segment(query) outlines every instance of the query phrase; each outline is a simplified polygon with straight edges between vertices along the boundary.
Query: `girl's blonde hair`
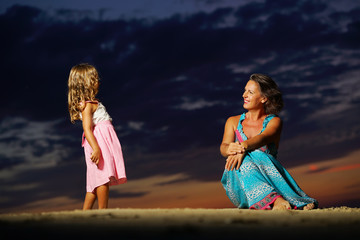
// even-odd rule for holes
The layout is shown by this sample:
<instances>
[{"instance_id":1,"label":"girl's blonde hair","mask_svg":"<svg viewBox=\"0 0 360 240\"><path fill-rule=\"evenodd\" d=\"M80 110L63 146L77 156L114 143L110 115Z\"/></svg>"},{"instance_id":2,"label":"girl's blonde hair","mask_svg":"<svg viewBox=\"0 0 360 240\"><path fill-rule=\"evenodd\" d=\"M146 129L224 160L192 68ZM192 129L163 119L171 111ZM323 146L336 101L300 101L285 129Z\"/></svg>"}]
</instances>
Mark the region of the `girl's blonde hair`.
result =
<instances>
[{"instance_id":1,"label":"girl's blonde hair","mask_svg":"<svg viewBox=\"0 0 360 240\"><path fill-rule=\"evenodd\" d=\"M71 120L73 124L76 120L80 120L80 113L85 106L84 101L92 101L96 100L95 97L97 95L99 86L99 76L97 71L95 67L91 65L86 63L82 63L75 66L71 68L68 83L68 107Z\"/></svg>"}]
</instances>

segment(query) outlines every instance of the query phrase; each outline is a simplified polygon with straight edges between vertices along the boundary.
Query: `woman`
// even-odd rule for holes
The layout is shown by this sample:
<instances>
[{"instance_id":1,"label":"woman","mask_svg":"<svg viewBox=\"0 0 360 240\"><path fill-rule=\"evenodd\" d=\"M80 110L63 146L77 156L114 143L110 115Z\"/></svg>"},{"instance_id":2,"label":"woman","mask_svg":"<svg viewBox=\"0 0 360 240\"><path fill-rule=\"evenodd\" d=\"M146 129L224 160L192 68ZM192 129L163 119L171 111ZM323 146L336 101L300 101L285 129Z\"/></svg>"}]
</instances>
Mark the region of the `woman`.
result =
<instances>
[{"instance_id":1,"label":"woman","mask_svg":"<svg viewBox=\"0 0 360 240\"><path fill-rule=\"evenodd\" d=\"M299 188L295 181L280 163L276 159L277 151L279 144L282 126L281 120L277 115L283 106L282 96L275 82L268 76L261 74L252 74L245 87L245 91L243 95L244 101L243 107L247 110L247 112L237 116L230 117L226 122L223 139L220 149L221 154L226 158L225 170L221 181L230 200L239 208L262 209L302 209L309 210L317 207L318 203L315 199L309 197Z\"/></svg>"}]
</instances>

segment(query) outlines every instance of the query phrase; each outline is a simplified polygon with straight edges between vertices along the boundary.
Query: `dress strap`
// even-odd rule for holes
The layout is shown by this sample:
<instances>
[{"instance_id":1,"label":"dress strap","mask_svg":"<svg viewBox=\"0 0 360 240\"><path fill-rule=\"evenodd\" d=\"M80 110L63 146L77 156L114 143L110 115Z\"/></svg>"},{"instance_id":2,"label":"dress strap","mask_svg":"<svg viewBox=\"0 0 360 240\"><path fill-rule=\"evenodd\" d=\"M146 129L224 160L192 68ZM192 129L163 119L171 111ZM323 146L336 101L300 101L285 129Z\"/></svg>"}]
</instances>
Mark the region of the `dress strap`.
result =
<instances>
[{"instance_id":1,"label":"dress strap","mask_svg":"<svg viewBox=\"0 0 360 240\"><path fill-rule=\"evenodd\" d=\"M84 103L99 103L99 101L95 101L97 100L93 101L83 101L79 102L79 106L82 107L86 104Z\"/></svg>"},{"instance_id":2,"label":"dress strap","mask_svg":"<svg viewBox=\"0 0 360 240\"><path fill-rule=\"evenodd\" d=\"M261 133L264 131L270 121L271 120L275 117L277 116L274 114L270 114L266 116L263 122L263 127L261 131Z\"/></svg>"},{"instance_id":3,"label":"dress strap","mask_svg":"<svg viewBox=\"0 0 360 240\"><path fill-rule=\"evenodd\" d=\"M263 127L260 133L262 133L265 129L270 121L271 120L278 115L273 114L270 114L266 116L263 122ZM246 117L246 113L245 112L241 114L237 128L238 133L239 132L242 132L243 130L242 122L245 118ZM240 139L239 140L240 142Z\"/></svg>"},{"instance_id":4,"label":"dress strap","mask_svg":"<svg viewBox=\"0 0 360 240\"><path fill-rule=\"evenodd\" d=\"M241 134L243 132L242 127L241 121L242 122L245 118L245 114L247 113L242 113L244 114L241 114L237 128L235 131L236 140L239 142L243 142L244 140L244 139Z\"/></svg>"},{"instance_id":5,"label":"dress strap","mask_svg":"<svg viewBox=\"0 0 360 240\"><path fill-rule=\"evenodd\" d=\"M242 124L241 124L244 119L245 119L246 113L245 112L241 114L238 124L237 129L239 131L243 130L242 129Z\"/></svg>"}]
</instances>

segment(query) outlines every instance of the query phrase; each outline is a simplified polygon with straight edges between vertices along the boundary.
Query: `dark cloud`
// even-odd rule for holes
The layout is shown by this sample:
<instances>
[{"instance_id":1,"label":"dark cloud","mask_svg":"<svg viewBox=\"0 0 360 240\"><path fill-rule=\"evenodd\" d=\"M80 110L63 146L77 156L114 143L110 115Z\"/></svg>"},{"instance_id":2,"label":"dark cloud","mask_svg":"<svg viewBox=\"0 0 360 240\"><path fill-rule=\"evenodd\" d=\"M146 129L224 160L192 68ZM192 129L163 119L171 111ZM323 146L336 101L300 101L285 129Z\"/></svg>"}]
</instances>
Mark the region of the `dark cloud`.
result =
<instances>
[{"instance_id":1,"label":"dark cloud","mask_svg":"<svg viewBox=\"0 0 360 240\"><path fill-rule=\"evenodd\" d=\"M84 182L86 178L85 173L85 163L80 161L76 162L69 163L61 163L54 166L31 169L27 171L20 171L20 173L6 178L2 178L1 191L3 196L6 196L2 202L2 208L10 208L27 203L43 199L60 197L61 196L65 196L74 199L83 200L85 188Z\"/></svg>"},{"instance_id":2,"label":"dark cloud","mask_svg":"<svg viewBox=\"0 0 360 240\"><path fill-rule=\"evenodd\" d=\"M219 8L209 13L201 12L185 16L180 14L158 20L142 19L131 19L102 20L89 14L78 14L69 10L58 11L51 15L40 9L17 5L10 8L0 16L0 25L4 34L0 47L2 55L0 59L4 95L0 113L1 176L11 184L27 181L32 190L41 189L49 195L56 195L48 183L41 183L46 176L46 168L52 173L58 166L62 166L54 181L62 195L76 196L74 187L70 190L59 185L64 174L72 177L84 169L69 169L83 160L81 145L81 124L70 125L67 109L67 80L70 68L79 62L89 62L98 68L101 78L100 98L113 118L113 122L123 147L128 175L132 179L161 174L185 173L192 178L203 180L218 179L222 171L222 161L218 149L227 117L242 113L242 90L251 73L260 72L269 74L277 81L284 94L285 108L281 116L284 121L283 139L279 155L286 167L335 156L328 151L334 146L342 146L335 153L341 155L357 148L356 142L360 139L358 110L360 94L358 74L360 33L359 7L348 10L336 10L324 1L265 1L251 3L238 7ZM11 199L17 194L6 190Z\"/></svg>"}]
</instances>

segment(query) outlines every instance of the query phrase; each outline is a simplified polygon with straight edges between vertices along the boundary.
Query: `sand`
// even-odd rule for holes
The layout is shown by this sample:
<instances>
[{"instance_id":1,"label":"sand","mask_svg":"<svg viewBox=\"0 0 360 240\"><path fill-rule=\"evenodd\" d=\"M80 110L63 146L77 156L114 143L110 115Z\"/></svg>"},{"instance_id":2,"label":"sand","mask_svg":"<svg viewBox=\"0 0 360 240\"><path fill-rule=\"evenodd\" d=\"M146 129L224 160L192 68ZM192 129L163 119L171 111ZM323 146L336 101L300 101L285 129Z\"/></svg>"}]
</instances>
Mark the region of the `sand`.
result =
<instances>
[{"instance_id":1,"label":"sand","mask_svg":"<svg viewBox=\"0 0 360 240\"><path fill-rule=\"evenodd\" d=\"M0 214L0 229L1 239L13 239L19 237L47 239L61 239L79 236L94 239L110 237L120 239L220 239L229 237L239 239L256 239L260 238L273 239L285 238L298 239L320 237L334 239L347 238L358 239L360 227L360 208L339 207L306 211L296 210L270 211L261 211L242 209L192 209L188 208L178 209L112 209L83 211L79 210L55 212L13 214Z\"/></svg>"}]
</instances>

